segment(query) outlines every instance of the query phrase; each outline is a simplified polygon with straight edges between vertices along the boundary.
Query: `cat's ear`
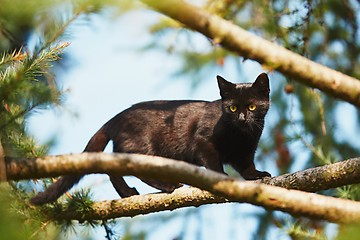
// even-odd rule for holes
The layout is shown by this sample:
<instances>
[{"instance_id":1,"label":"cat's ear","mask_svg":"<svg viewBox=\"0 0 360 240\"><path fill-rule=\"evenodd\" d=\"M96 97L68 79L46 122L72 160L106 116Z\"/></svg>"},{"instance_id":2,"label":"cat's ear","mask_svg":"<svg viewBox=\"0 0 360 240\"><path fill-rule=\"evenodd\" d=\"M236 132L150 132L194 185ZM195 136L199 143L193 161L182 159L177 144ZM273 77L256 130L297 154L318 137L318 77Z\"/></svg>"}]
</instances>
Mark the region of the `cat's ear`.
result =
<instances>
[{"instance_id":1,"label":"cat's ear","mask_svg":"<svg viewBox=\"0 0 360 240\"><path fill-rule=\"evenodd\" d=\"M259 92L266 93L268 94L270 91L269 83L269 79L266 73L261 73L256 79L254 83L253 82L252 87L257 89Z\"/></svg>"},{"instance_id":2,"label":"cat's ear","mask_svg":"<svg viewBox=\"0 0 360 240\"><path fill-rule=\"evenodd\" d=\"M217 74L217 79L219 88L220 90L220 94L222 98L227 98L235 87L235 84L229 82L222 77L218 75Z\"/></svg>"}]
</instances>

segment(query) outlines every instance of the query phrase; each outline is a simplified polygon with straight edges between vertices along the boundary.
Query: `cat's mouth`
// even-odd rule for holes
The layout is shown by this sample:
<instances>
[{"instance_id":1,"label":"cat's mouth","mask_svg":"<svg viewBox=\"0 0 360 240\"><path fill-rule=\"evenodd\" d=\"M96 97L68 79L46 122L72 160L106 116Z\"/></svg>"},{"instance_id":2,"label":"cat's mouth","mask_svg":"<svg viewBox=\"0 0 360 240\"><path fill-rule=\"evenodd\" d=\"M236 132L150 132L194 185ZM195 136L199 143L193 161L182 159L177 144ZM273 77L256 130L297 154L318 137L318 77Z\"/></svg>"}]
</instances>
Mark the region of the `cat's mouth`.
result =
<instances>
[{"instance_id":1,"label":"cat's mouth","mask_svg":"<svg viewBox=\"0 0 360 240\"><path fill-rule=\"evenodd\" d=\"M246 119L238 119L237 122L238 127L243 130L246 130L250 128L251 122Z\"/></svg>"},{"instance_id":2,"label":"cat's mouth","mask_svg":"<svg viewBox=\"0 0 360 240\"><path fill-rule=\"evenodd\" d=\"M238 121L237 127L243 132L252 133L255 131L256 132L262 131L263 127L264 126L260 123L256 121L251 120L253 119L247 120L247 119L243 121Z\"/></svg>"},{"instance_id":3,"label":"cat's mouth","mask_svg":"<svg viewBox=\"0 0 360 240\"><path fill-rule=\"evenodd\" d=\"M239 116L239 118L237 120L237 125L239 129L245 132L251 131L255 128L254 121L250 120L252 119L246 119L248 118L244 117L243 118Z\"/></svg>"}]
</instances>

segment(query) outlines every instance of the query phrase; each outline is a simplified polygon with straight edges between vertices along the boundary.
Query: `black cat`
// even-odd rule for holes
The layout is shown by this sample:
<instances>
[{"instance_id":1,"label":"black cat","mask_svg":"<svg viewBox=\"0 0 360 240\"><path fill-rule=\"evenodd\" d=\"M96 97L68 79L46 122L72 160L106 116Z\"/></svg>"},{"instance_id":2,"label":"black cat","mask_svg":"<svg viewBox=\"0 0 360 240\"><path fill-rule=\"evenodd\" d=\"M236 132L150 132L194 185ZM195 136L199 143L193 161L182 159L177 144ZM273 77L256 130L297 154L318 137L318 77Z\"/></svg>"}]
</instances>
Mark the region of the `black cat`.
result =
<instances>
[{"instance_id":1,"label":"black cat","mask_svg":"<svg viewBox=\"0 0 360 240\"><path fill-rule=\"evenodd\" d=\"M161 156L184 161L201 166L223 173L223 164L229 164L247 180L252 180L270 176L269 172L262 172L255 169L254 156L264 125L264 118L269 108L269 80L266 74L262 72L253 83L232 84L221 77L217 76L221 99L212 102L183 100L184 101L155 101L139 103L120 113L105 124L90 140L84 151L89 152L98 152L103 150L109 141L113 140L113 152L136 153ZM62 177L47 189L33 197L30 202L36 205L53 202L81 179L83 175L70 175ZM121 176L110 175L110 179L115 189L121 197L127 197L132 195L139 194L135 188L130 188ZM161 182L154 179L141 179L146 183L165 192L170 192L181 185Z\"/></svg>"}]
</instances>

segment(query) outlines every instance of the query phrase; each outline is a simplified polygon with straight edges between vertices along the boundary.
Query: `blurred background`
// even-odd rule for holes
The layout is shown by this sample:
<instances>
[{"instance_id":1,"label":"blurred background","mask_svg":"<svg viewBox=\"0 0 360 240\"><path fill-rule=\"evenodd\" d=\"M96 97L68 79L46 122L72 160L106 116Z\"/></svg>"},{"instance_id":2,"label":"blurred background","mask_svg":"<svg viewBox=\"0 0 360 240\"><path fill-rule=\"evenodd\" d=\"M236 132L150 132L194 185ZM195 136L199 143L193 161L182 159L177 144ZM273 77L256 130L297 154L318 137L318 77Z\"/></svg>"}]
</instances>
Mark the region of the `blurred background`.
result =
<instances>
[{"instance_id":1,"label":"blurred background","mask_svg":"<svg viewBox=\"0 0 360 240\"><path fill-rule=\"evenodd\" d=\"M215 76L220 75L232 82L253 82L259 73L268 72L271 83L271 107L266 119L266 125L256 156L258 169L270 172L274 176L359 156L359 113L355 107L325 95L317 90L306 87L254 61L243 58L225 50L200 34L186 29L176 22L148 8L139 1L38 1L0 0L0 49L2 54L0 95L1 101L1 142L7 155L24 156L37 156L52 154L80 153L94 133L107 121L119 112L138 102L159 99L190 99L213 100L220 98ZM196 1L197 5L234 23L255 34L320 63L355 77L359 78L359 3L355 1L285 1L281 0L265 1L205 1ZM284 213L269 211L246 204L217 204L108 221L106 225L111 231L113 239L336 239L342 230L333 224L301 218L296 218ZM2 206L6 219L15 219L1 223L0 233L11 232L9 225L26 223L19 239L40 239L48 237L55 239L106 239L104 223L89 224L69 223L51 223L34 208L28 213L19 197L41 189L42 184L23 181L4 188L2 199L12 202L12 210ZM89 188L92 193L92 199L98 201L119 198L108 179L107 175L88 175L76 188ZM328 195L357 199L359 194L357 185L323 192ZM127 181L143 193L156 191L132 177L126 177ZM232 169L226 168L229 174L237 176ZM111 143L105 151L111 152Z\"/></svg>"}]
</instances>

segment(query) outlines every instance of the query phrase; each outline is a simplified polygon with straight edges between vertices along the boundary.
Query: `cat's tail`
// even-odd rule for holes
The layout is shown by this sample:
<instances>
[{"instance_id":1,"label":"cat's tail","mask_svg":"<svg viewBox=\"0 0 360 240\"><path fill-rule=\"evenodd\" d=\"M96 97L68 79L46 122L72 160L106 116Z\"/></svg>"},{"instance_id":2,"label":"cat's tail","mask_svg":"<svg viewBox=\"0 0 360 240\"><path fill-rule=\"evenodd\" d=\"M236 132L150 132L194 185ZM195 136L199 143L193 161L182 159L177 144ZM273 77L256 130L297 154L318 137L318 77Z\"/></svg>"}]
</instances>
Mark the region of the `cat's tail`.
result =
<instances>
[{"instance_id":1,"label":"cat's tail","mask_svg":"<svg viewBox=\"0 0 360 240\"><path fill-rule=\"evenodd\" d=\"M84 175L67 175L63 176L54 183L43 192L38 193L38 194L30 199L30 203L34 205L40 205L56 201L60 196L66 192L76 184L77 184ZM103 151L110 139L106 133L106 129L104 125L100 130L98 130L88 143L84 151L85 152L99 152Z\"/></svg>"}]
</instances>

